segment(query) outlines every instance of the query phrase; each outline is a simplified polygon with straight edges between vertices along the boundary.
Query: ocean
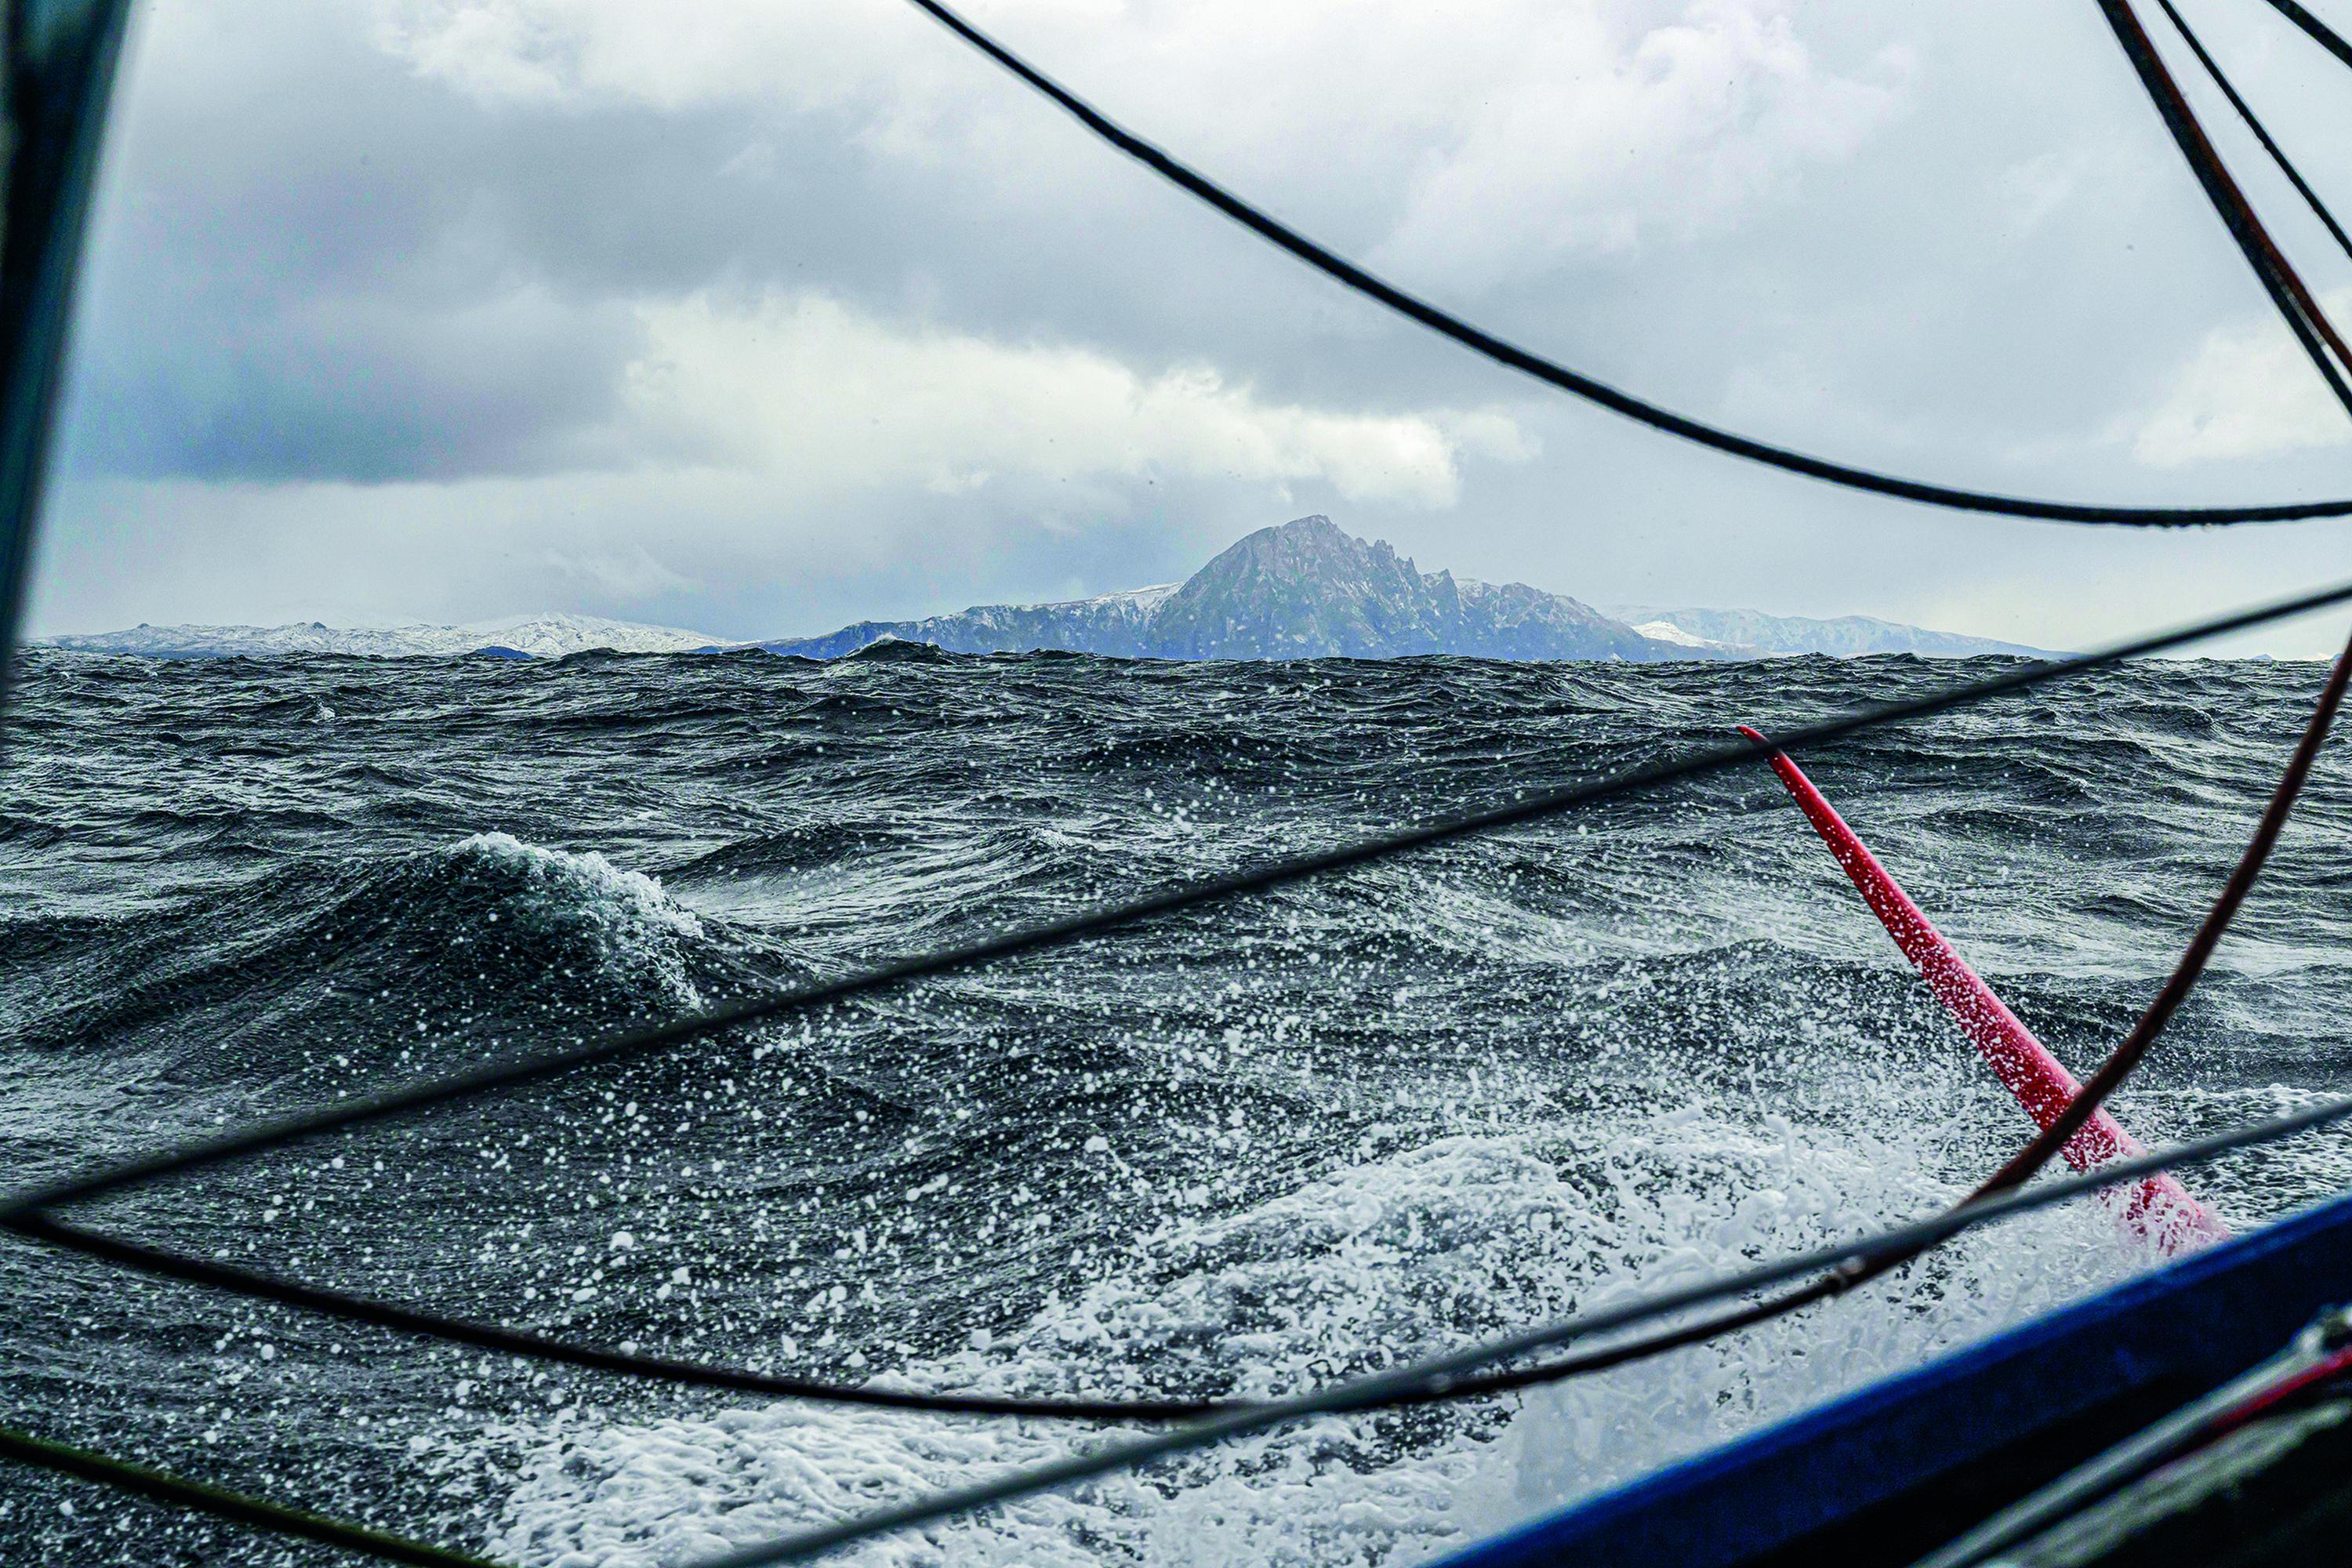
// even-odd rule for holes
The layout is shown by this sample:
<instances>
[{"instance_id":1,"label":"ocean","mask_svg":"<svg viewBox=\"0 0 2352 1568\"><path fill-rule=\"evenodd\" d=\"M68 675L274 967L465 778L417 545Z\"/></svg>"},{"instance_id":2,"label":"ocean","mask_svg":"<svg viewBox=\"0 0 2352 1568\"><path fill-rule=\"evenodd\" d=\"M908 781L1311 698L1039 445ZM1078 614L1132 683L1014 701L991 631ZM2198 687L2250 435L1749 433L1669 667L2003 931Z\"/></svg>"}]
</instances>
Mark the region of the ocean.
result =
<instances>
[{"instance_id":1,"label":"ocean","mask_svg":"<svg viewBox=\"0 0 2352 1568\"><path fill-rule=\"evenodd\" d=\"M89 1205L91 1225L358 1291L612 1344L845 1380L1021 1394L1273 1395L1928 1211L1954 1199L2024 1137L2025 1121L1928 997L1760 765L165 1183ZM166 662L34 651L23 657L0 754L0 1095L12 1184L56 1177L272 1113L696 1008L1570 782L1986 674L1998 661L1519 666L1454 659L1181 665L1050 655L955 657L901 647L823 665L751 655ZM1102 1427L823 1409L531 1366L137 1278L0 1238L2 1423L521 1564L652 1568L1103 1442ZM1408 1565L2118 1279L2147 1263L2088 1202L1978 1233L1868 1290L1725 1342L1504 1401L1323 1420L843 1553L855 1564ZM2185 660L2092 675L1808 752L1812 776L2020 1015L2080 1071L2129 1027L2250 831L2324 673L2317 665ZM2115 1110L2147 1142L2217 1130L2351 1088L2352 762L2338 741L2218 965ZM0 1563L268 1564L343 1559L14 1469L0 1479ZM2190 1175L2232 1225L2255 1225L2352 1181L2352 1145L2321 1135Z\"/></svg>"}]
</instances>

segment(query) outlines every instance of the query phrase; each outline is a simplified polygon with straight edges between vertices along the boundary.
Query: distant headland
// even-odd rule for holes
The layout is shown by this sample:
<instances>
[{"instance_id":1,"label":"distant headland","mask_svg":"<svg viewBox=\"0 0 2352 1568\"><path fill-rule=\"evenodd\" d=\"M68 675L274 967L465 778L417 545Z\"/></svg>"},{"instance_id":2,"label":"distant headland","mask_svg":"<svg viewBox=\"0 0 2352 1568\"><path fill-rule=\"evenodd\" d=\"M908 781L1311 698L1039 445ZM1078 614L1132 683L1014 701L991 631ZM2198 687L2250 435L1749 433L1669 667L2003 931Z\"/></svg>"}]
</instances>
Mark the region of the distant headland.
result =
<instances>
[{"instance_id":1,"label":"distant headland","mask_svg":"<svg viewBox=\"0 0 2352 1568\"><path fill-rule=\"evenodd\" d=\"M1384 542L1362 541L1318 514L1253 531L1182 582L1056 604L982 605L914 621L861 621L824 635L736 643L694 631L551 613L469 625L339 629L314 623L284 626L156 626L43 639L46 646L76 650L177 658L302 655L559 657L582 651L707 652L755 647L780 654L829 660L892 638L961 654L1058 650L1126 658L1197 659L1385 658L1439 654L1514 660L1658 661L1906 653L1930 657L2054 657L2045 649L1858 616L1816 619L1740 611L1615 605L1607 611L1522 584L1496 584L1421 571Z\"/></svg>"}]
</instances>

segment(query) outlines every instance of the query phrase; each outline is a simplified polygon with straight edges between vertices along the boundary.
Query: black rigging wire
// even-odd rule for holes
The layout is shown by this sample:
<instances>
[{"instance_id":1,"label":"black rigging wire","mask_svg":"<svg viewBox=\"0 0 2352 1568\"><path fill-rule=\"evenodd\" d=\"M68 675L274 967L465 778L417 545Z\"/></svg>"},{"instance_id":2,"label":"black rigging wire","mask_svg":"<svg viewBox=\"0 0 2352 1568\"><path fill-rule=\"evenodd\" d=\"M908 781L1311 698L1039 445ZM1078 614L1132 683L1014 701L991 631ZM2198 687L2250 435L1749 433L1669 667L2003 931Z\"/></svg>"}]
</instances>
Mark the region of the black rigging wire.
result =
<instances>
[{"instance_id":1,"label":"black rigging wire","mask_svg":"<svg viewBox=\"0 0 2352 1568\"><path fill-rule=\"evenodd\" d=\"M2346 371L2352 371L2352 348L2336 332L2305 284L2270 237L2252 205L2226 169L2128 0L2098 0L2099 6L2170 133L2204 189L2210 203L2321 377L2347 413L2352 416L2352 384L2346 381Z\"/></svg>"},{"instance_id":2,"label":"black rigging wire","mask_svg":"<svg viewBox=\"0 0 2352 1568\"><path fill-rule=\"evenodd\" d=\"M0 1458L101 1484L159 1502L235 1522L417 1568L498 1568L486 1559L182 1478L12 1429L0 1426Z\"/></svg>"},{"instance_id":3,"label":"black rigging wire","mask_svg":"<svg viewBox=\"0 0 2352 1568\"><path fill-rule=\"evenodd\" d=\"M2174 4L2174 0L2158 0L2159 5L2202 67L2268 154L2344 252L2352 258L2352 235L2348 235L2317 192L2312 187L2241 94Z\"/></svg>"},{"instance_id":4,"label":"black rigging wire","mask_svg":"<svg viewBox=\"0 0 2352 1568\"><path fill-rule=\"evenodd\" d=\"M997 42L939 0L909 0L961 39L1061 109L1099 139L1249 230L1348 288L1486 358L1654 429L1735 457L1847 488L1930 505L2004 516L2096 524L2175 526L2292 520L2352 513L2352 500L2264 507L2168 508L2090 505L2007 496L1934 484L1832 461L1725 430L1651 403L1490 333L1349 261L1130 132Z\"/></svg>"},{"instance_id":5,"label":"black rigging wire","mask_svg":"<svg viewBox=\"0 0 2352 1568\"><path fill-rule=\"evenodd\" d=\"M350 1128L710 1036L735 1027L895 989L912 983L1078 942L1169 914L1259 892L1752 763L1768 755L1771 747L1743 741L1329 849L1295 856L1018 930L884 963L859 973L795 986L543 1055L503 1061L378 1094L355 1096L12 1195L0 1203L0 1223L10 1223L34 1212ZM2352 581L2279 601L2228 613L2066 658L2027 664L1991 677L1784 731L1773 744L1793 752L1892 723L1928 717L2002 695L2352 601Z\"/></svg>"},{"instance_id":6,"label":"black rigging wire","mask_svg":"<svg viewBox=\"0 0 2352 1568\"><path fill-rule=\"evenodd\" d=\"M2051 1206L2091 1192L2127 1184L2163 1171L2200 1167L2230 1153L2352 1119L2352 1098L2346 1098L2066 1178L1976 1199L1926 1219L1654 1295L1612 1309L1520 1331L1374 1375L1077 1456L696 1562L688 1568L749 1568L805 1561L862 1540L961 1514L1316 1415L1381 1408L1406 1391L1449 1385L1482 1365L1630 1327L1809 1275L1862 1276L1891 1256L1901 1261L1982 1224Z\"/></svg>"},{"instance_id":7,"label":"black rigging wire","mask_svg":"<svg viewBox=\"0 0 2352 1568\"><path fill-rule=\"evenodd\" d=\"M1106 1421L1191 1419L1232 1409L1240 1402L1173 1399L1061 1399L921 1393L856 1384L839 1384L583 1345L502 1324L462 1319L328 1289L210 1259L119 1239L37 1213L8 1218L6 1227L19 1236L148 1274L394 1331L482 1350L682 1385L836 1405L955 1415Z\"/></svg>"},{"instance_id":8,"label":"black rigging wire","mask_svg":"<svg viewBox=\"0 0 2352 1568\"><path fill-rule=\"evenodd\" d=\"M37 1214L6 1221L6 1228L21 1237L148 1274L363 1324L482 1350L680 1385L856 1407L904 1410L937 1415L1128 1423L1192 1420L1256 1407L1260 1401L1162 1397L1048 1397L939 1393L827 1382L586 1346L495 1322L461 1319L327 1289L214 1260L131 1242ZM1717 1318L1584 1354L1487 1373L1399 1397L1397 1405L1451 1403L1498 1394L1599 1371L1721 1336L1843 1291L1848 1283L1832 1279L1808 1288L1800 1298L1748 1305Z\"/></svg>"},{"instance_id":9,"label":"black rigging wire","mask_svg":"<svg viewBox=\"0 0 2352 1568\"><path fill-rule=\"evenodd\" d=\"M2294 24L2347 67L2352 67L2352 45L2295 0L2265 0L2268 4Z\"/></svg>"},{"instance_id":10,"label":"black rigging wire","mask_svg":"<svg viewBox=\"0 0 2352 1568\"><path fill-rule=\"evenodd\" d=\"M1890 1255L1906 1260L1955 1236L2016 1215L2049 1207L2104 1188L2123 1186L2161 1171L2189 1169L2352 1119L2352 1098L2343 1098L2097 1169L2084 1174L1970 1201L1936 1215L1850 1241L1428 1359L1389 1373L1277 1402L1242 1408L1171 1433L890 1509L866 1517L688 1563L687 1568L746 1568L813 1557L858 1540L964 1512L1315 1415L1350 1413L1440 1396L1467 1381L1476 1367L1576 1340L1593 1337L1761 1289L1806 1274L1856 1278ZM0 1458L14 1458L213 1514L315 1540L329 1540L319 1530L337 1531L329 1544L429 1568L481 1568L481 1560L231 1493L0 1428Z\"/></svg>"},{"instance_id":11,"label":"black rigging wire","mask_svg":"<svg viewBox=\"0 0 2352 1568\"><path fill-rule=\"evenodd\" d=\"M1972 1225L2317 1126L2352 1112L2347 1101L2031 1191L2012 1190L2074 1130L2150 1045L2259 868L2343 689L2349 648L2254 842L2180 969L2133 1036L2068 1110L2074 1127L2053 1126L1956 1211L1913 1226L1611 1313L1543 1329L1294 1399L1234 1408L1177 1432L724 1556L710 1568L734 1568L804 1558L853 1541L1322 1412L1469 1395L1476 1385L1510 1386L1619 1362L1768 1318L1879 1274ZM215 1265L82 1232L39 1212L41 1207L220 1159L716 1030L1128 924L1153 914L1264 888L1731 764L1761 748L1746 747L1632 773L1516 807L1452 820L1342 851L1304 858L959 950L541 1058L432 1084L339 1114L296 1119L31 1195L0 1211L9 1229L155 1271L407 1327L422 1321L505 1338L494 1347L632 1372L660 1368L730 1386L968 1412L1029 1403L843 1389L591 1351L481 1325L457 1323L264 1277L208 1278ZM1743 438L1655 407L1493 338L1356 268L1259 213L1109 121L931 0L913 2L1123 151L1330 276L1482 353L1664 431L1787 470L1905 499L2009 515L2139 524L2285 520L2352 511L2352 501L2248 509L2090 508L1983 495L1853 469ZM2352 356L2244 202L2124 0L2100 3L2233 237L2348 412L2352 396L2321 342L2352 367ZM210 1489L0 1428L0 1454L399 1561L444 1563L480 1561ZM2091 655L1797 731L1781 743L1793 748L1900 718L1918 716L2161 647L2352 598L2349 586ZM1475 1376L1475 1368L1826 1269L1805 1289L1661 1335L1566 1361ZM2167 1L2158 0L2206 68L2341 244L2345 235ZM2352 64L2352 51L2292 0L2270 2ZM1144 1405L1115 1401L1105 1407L1130 1416Z\"/></svg>"},{"instance_id":12,"label":"black rigging wire","mask_svg":"<svg viewBox=\"0 0 2352 1568\"><path fill-rule=\"evenodd\" d=\"M1241 1407L1213 1401L1039 1399L922 1393L828 1384L581 1346L523 1331L409 1309L100 1235L56 1219L46 1209L230 1158L643 1050L699 1037L743 1023L1108 931L1157 914L1257 890L1511 822L1522 821L1753 760L1767 749L1746 744L1639 770L1507 806L1177 889L1168 894L882 967L866 974L778 994L594 1044L356 1100L120 1166L23 1196L0 1208L0 1225L26 1237L169 1278L457 1343L679 1384L834 1402L961 1414L1099 1419L1174 1419ZM2352 583L2062 661L2024 667L1994 678L1789 732L1776 744L1792 750L1891 721L1948 710L2191 641L2352 600ZM1452 1384L1440 1397L1466 1398L1569 1376L1727 1332L1846 1289L1829 1278L1778 1301L1746 1306L1716 1321L1682 1327L1659 1339ZM2288 774L2296 786L2343 687L2341 662ZM2264 829L2293 795L2284 782Z\"/></svg>"}]
</instances>

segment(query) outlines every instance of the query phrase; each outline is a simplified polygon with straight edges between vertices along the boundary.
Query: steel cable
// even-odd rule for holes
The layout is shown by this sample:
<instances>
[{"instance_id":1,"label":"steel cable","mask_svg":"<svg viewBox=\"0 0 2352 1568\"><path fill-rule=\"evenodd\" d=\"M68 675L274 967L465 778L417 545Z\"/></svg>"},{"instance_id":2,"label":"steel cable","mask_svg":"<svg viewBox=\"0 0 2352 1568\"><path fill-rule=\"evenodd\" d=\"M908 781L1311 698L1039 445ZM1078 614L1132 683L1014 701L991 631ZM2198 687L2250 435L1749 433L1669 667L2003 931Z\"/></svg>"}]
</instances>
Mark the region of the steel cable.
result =
<instances>
[{"instance_id":1,"label":"steel cable","mask_svg":"<svg viewBox=\"0 0 2352 1568\"><path fill-rule=\"evenodd\" d=\"M2348 258L2352 258L2352 234L2347 234L2318 193L2313 188L2237 89L2174 4L2174 0L2158 0L2167 17L2254 137Z\"/></svg>"},{"instance_id":2,"label":"steel cable","mask_svg":"<svg viewBox=\"0 0 2352 1568\"><path fill-rule=\"evenodd\" d=\"M2352 385L2345 378L2352 369L2352 349L2336 331L2307 288L2269 235L2251 204L2223 163L2128 0L2097 0L2097 4L2171 135L2205 191L2211 205L2321 378L2348 415L2352 415Z\"/></svg>"},{"instance_id":3,"label":"steel cable","mask_svg":"<svg viewBox=\"0 0 2352 1568\"><path fill-rule=\"evenodd\" d=\"M459 1098L481 1073L355 1104L346 1103L261 1134L251 1132L135 1163L37 1194L0 1211L0 1223L21 1236L159 1276L448 1342L680 1384L848 1405L967 1415L1094 1420L1186 1420L1249 1407L1221 1400L1052 1398L932 1393L813 1380L581 1345L529 1331L409 1308L107 1236L68 1224L45 1212L48 1207L383 1115ZM2067 1114L2085 1118L2139 1061L2198 973L2275 840L2352 674L2352 647L2336 665L2252 840L2156 1007L2094 1078ZM1782 1296L1644 1341L1530 1366L1494 1371L1408 1403L1472 1398L1566 1378L1715 1337L1840 1293L1861 1281L1831 1277ZM2057 664L2031 667L1996 679L1784 737L1777 745L1793 747L1886 721L1889 713L1979 699L1992 689L2013 689L2117 660L2126 651L2112 649ZM2073 1131L2037 1139L1978 1193L1980 1196L2038 1168ZM560 1053L555 1068L540 1062L515 1063L493 1087L513 1085L580 1062L576 1053ZM2352 596L2349 584L2290 604L2305 608ZM1723 754L1717 767L1764 753L1748 744ZM2170 633L2126 647L2168 646L2191 633ZM1377 858L1370 852L1393 839L1356 847L1361 859Z\"/></svg>"},{"instance_id":4,"label":"steel cable","mask_svg":"<svg viewBox=\"0 0 2352 1568\"><path fill-rule=\"evenodd\" d=\"M161 1503L284 1535L419 1568L499 1568L487 1559L215 1487L8 1428L0 1426L0 1458L100 1484Z\"/></svg>"},{"instance_id":5,"label":"steel cable","mask_svg":"<svg viewBox=\"0 0 2352 1568\"><path fill-rule=\"evenodd\" d=\"M2352 67L2352 45L2295 0L2265 0L2271 6L2295 25L2346 66Z\"/></svg>"},{"instance_id":6,"label":"steel cable","mask_svg":"<svg viewBox=\"0 0 2352 1568\"><path fill-rule=\"evenodd\" d=\"M2136 526L2178 526L2286 521L2352 513L2352 500L2258 507L2167 508L2090 505L2007 496L1935 484L1824 459L1723 429L1653 404L1487 331L1347 260L1130 132L1017 56L939 0L909 0L950 32L1058 107L1099 139L1234 221L1342 285L1492 361L1661 432L1741 458L1846 488L1951 509L2045 521Z\"/></svg>"}]
</instances>

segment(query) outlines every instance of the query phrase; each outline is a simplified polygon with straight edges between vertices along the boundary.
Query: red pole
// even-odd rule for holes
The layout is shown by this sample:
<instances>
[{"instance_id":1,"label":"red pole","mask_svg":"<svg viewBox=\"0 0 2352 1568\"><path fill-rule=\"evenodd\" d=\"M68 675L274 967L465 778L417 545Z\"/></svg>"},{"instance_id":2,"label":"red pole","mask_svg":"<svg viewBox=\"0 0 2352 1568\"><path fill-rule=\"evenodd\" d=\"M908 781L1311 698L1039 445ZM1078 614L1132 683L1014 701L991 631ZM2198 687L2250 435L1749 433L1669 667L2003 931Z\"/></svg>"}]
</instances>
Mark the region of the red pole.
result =
<instances>
[{"instance_id":1,"label":"red pole","mask_svg":"<svg viewBox=\"0 0 2352 1568\"><path fill-rule=\"evenodd\" d=\"M1774 750L1769 763L1874 913L1996 1074L2041 1128L2048 1128L2079 1090L2079 1083L2032 1035L1961 957L1791 760ZM2227 1236L2227 1228L2168 1175L2158 1174L2140 1184L2126 1205L2123 1218L2168 1254ZM2062 1149L2067 1161L2077 1172L2146 1151L2102 1108ZM1741 725L1741 733L1760 743L1769 743L1759 731Z\"/></svg>"}]
</instances>

